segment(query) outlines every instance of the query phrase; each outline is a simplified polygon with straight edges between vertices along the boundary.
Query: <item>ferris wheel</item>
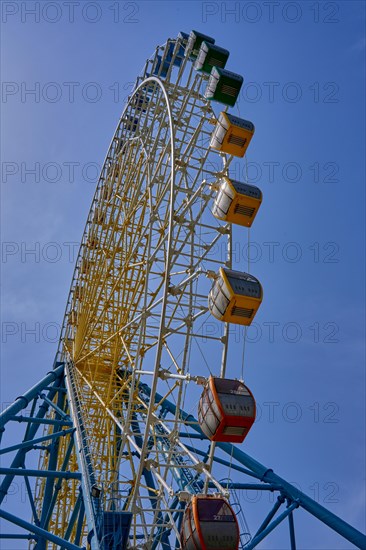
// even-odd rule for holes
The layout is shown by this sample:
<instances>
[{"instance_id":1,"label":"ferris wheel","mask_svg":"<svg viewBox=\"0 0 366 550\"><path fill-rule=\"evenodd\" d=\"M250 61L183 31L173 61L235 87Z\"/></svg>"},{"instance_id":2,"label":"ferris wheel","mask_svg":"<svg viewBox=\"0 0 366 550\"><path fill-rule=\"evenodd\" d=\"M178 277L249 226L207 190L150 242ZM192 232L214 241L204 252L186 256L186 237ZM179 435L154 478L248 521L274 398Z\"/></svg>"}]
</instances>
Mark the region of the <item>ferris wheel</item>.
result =
<instances>
[{"instance_id":1,"label":"ferris wheel","mask_svg":"<svg viewBox=\"0 0 366 550\"><path fill-rule=\"evenodd\" d=\"M244 78L226 69L230 54L210 37L194 31L166 41L147 61L129 97L108 150L86 224L68 299L59 348L53 371L23 398L35 406L32 415L40 420L28 426L27 440L50 443L41 447L32 508L33 522L20 521L1 510L2 517L29 531L30 548L159 549L200 550L254 548L283 520L288 520L291 549L296 547L293 512L301 506L360 547L365 537L243 452L238 444L244 441L255 420L255 398L242 379L239 366L228 361L231 323L249 326L261 305L263 290L256 276L232 269L233 225L239 225L244 235L252 224L263 200L260 188L229 177L232 157L243 157L254 133L254 124L228 112L236 103ZM235 491L258 486L278 492L278 500L259 528L251 532ZM2 427L20 411L25 403L19 400L2 414ZM11 469L25 470L26 447L19 447ZM1 487L3 495L7 493L14 471L8 471ZM256 484L242 483L243 475L256 478ZM37 440L36 431L43 422L45 434Z\"/></svg>"}]
</instances>

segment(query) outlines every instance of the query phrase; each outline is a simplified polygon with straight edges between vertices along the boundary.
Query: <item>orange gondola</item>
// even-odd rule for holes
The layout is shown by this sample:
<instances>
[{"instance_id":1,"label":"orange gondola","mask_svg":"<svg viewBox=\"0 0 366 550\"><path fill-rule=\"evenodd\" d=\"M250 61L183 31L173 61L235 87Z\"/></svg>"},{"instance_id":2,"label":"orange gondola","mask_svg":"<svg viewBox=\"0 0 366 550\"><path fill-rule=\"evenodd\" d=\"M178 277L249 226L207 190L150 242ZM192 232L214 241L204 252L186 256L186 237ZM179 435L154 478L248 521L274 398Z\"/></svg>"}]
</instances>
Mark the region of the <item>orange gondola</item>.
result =
<instances>
[{"instance_id":1,"label":"orange gondola","mask_svg":"<svg viewBox=\"0 0 366 550\"><path fill-rule=\"evenodd\" d=\"M241 381L237 380L218 378L210 377L200 399L198 411L198 418L200 426L205 435L212 441L239 443L243 442L255 420L256 412L256 405L255 400L250 390Z\"/></svg>"},{"instance_id":2,"label":"orange gondola","mask_svg":"<svg viewBox=\"0 0 366 550\"><path fill-rule=\"evenodd\" d=\"M185 510L181 530L181 544L182 550L237 550L239 547L239 531L238 522L234 512L225 498L208 495L194 495Z\"/></svg>"}]
</instances>

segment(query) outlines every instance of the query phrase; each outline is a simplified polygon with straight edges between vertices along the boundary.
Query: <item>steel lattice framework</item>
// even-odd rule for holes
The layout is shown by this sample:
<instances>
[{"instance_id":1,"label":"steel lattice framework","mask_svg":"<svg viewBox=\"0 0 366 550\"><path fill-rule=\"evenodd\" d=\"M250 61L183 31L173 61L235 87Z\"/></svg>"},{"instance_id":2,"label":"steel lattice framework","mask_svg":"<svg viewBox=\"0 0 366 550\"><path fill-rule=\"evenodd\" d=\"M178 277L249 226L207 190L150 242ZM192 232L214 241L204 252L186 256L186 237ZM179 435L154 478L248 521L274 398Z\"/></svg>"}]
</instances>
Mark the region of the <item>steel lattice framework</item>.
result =
<instances>
[{"instance_id":1,"label":"steel lattice framework","mask_svg":"<svg viewBox=\"0 0 366 550\"><path fill-rule=\"evenodd\" d=\"M15 476L24 476L32 520L19 519L2 508L0 516L25 530L26 534L1 534L3 538L28 539L31 548L42 550L48 548L122 548L122 542L106 538L107 513L123 513L131 522L127 548L163 549L180 548L180 527L185 506L190 494L219 493L235 502L237 488L277 492L278 499L252 536L242 515L241 548L252 549L282 521L288 519L290 547L296 548L293 514L296 508L302 507L360 548L366 548L366 537L231 444L208 442L192 412L210 371L224 377L230 370L227 361L229 325L213 320L208 311L207 298L213 276L221 265L231 268L232 226L218 221L210 212L218 178L228 175L231 158L208 147L217 115L203 93L206 76L195 71L188 57L183 57L178 67L174 62L184 44L182 37L158 47L154 55L147 61L124 110L111 142L89 213L67 303L60 344L53 370L46 377L1 414L0 430L16 421L27 425L22 443L4 448L1 453L10 457L9 468L1 468L0 501L6 496ZM209 334L203 329L208 319L220 328ZM39 451L38 467L28 468L34 461L34 451ZM161 72L169 55L169 66L163 78ZM21 411L30 406L30 417L22 416ZM221 259L216 251L226 249L226 257ZM230 471L230 479L222 480L224 472ZM30 479L36 479L34 491Z\"/></svg>"}]
</instances>

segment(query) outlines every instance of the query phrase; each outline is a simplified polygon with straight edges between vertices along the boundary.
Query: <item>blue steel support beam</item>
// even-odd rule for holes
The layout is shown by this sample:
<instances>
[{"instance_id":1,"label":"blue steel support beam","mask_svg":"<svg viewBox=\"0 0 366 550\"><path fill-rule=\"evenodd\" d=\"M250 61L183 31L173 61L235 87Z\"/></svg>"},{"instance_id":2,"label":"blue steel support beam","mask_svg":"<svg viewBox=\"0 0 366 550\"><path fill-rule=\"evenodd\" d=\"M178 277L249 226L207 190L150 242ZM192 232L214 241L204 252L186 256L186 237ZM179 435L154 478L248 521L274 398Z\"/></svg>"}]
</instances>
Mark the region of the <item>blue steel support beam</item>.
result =
<instances>
[{"instance_id":1,"label":"blue steel support beam","mask_svg":"<svg viewBox=\"0 0 366 550\"><path fill-rule=\"evenodd\" d=\"M44 524L40 526L44 528L48 528L49 522L51 518L54 507L56 503L58 494L62 487L63 478L59 477L57 480L50 503L49 508L45 517ZM71 454L74 444L73 438L71 438L67 449L65 455L64 460L61 466L61 472L65 472L69 462Z\"/></svg>"},{"instance_id":2,"label":"blue steel support beam","mask_svg":"<svg viewBox=\"0 0 366 550\"><path fill-rule=\"evenodd\" d=\"M35 445L41 442L57 439L59 437L63 437L69 434L72 434L75 430L73 427L68 429L57 432L35 439L28 440L20 444L5 448L0 450L0 455L2 455L15 450L22 450L33 447Z\"/></svg>"},{"instance_id":3,"label":"blue steel support beam","mask_svg":"<svg viewBox=\"0 0 366 550\"><path fill-rule=\"evenodd\" d=\"M233 445L226 443L217 442L215 445L250 470L262 481L266 483L280 485L285 495L292 501L296 501L300 506L357 547L363 550L366 548L366 536L343 520L319 504L275 473L270 469L260 463ZM155 396L155 402L160 403L162 408L175 415L177 408L173 403L156 393ZM190 421L192 429L200 433L202 432L195 418L191 415L180 409L178 410L182 419ZM150 388L145 384L140 384L140 390L150 397Z\"/></svg>"},{"instance_id":4,"label":"blue steel support beam","mask_svg":"<svg viewBox=\"0 0 366 550\"><path fill-rule=\"evenodd\" d=\"M69 415L66 411L67 409L67 405L66 394L58 389L57 392L57 404L51 401L49 404L54 407L56 412L55 419L60 420L64 419L67 420L71 420ZM41 393L40 396L42 398L47 402L48 400L47 396L43 393ZM57 429L57 426L53 426L53 433L55 433ZM58 441L56 439L55 444L58 444Z\"/></svg>"},{"instance_id":5,"label":"blue steel support beam","mask_svg":"<svg viewBox=\"0 0 366 550\"><path fill-rule=\"evenodd\" d=\"M282 478L269 469L264 466L236 447L226 443L217 443L217 446L234 458L249 468L259 476L261 476L261 480L267 483L278 484L282 486L283 493L292 501L297 501L300 506L357 547L362 549L366 549L366 536L357 530L340 518L322 506Z\"/></svg>"},{"instance_id":6,"label":"blue steel support beam","mask_svg":"<svg viewBox=\"0 0 366 550\"><path fill-rule=\"evenodd\" d=\"M16 525L29 531L34 533L44 540L48 540L52 542L58 546L63 547L67 550L86 550L80 547L65 540L47 531L5 511L0 509L0 517Z\"/></svg>"},{"instance_id":7,"label":"blue steel support beam","mask_svg":"<svg viewBox=\"0 0 366 550\"><path fill-rule=\"evenodd\" d=\"M266 491L281 491L282 489L281 485L267 484L242 483L231 482L225 483L225 487L229 489L242 490L254 490L259 491L257 490ZM209 488L215 488L216 486L211 482L208 483Z\"/></svg>"},{"instance_id":8,"label":"blue steel support beam","mask_svg":"<svg viewBox=\"0 0 366 550\"><path fill-rule=\"evenodd\" d=\"M60 417L66 420L70 419L69 415L64 411L62 409L59 405L57 405L51 400L43 393L40 393L40 397L53 408ZM57 394L58 392L59 399L61 399L65 396L60 392L58 390Z\"/></svg>"},{"instance_id":9,"label":"blue steel support beam","mask_svg":"<svg viewBox=\"0 0 366 550\"><path fill-rule=\"evenodd\" d=\"M79 513L77 522L76 531L74 542L76 545L80 545L80 543L82 535L82 530L85 514L85 506L83 497L82 492L82 488L81 491L81 495L82 495Z\"/></svg>"},{"instance_id":10,"label":"blue steel support beam","mask_svg":"<svg viewBox=\"0 0 366 550\"><path fill-rule=\"evenodd\" d=\"M43 390L51 383L56 381L58 377L62 376L64 369L64 364L57 366L53 371L50 372L39 382L24 394L21 396L17 397L15 401L0 414L0 432L2 432L6 423L15 415L23 409L27 407L30 402L36 397L38 396L39 392ZM54 392L54 389L50 390Z\"/></svg>"},{"instance_id":11,"label":"blue steel support beam","mask_svg":"<svg viewBox=\"0 0 366 550\"><path fill-rule=\"evenodd\" d=\"M32 404L31 409L29 417L34 417L37 406L38 404L38 412L37 416L42 416L42 412L44 411L47 406L43 401L41 405L39 405L38 397L35 397L32 402ZM30 435L35 430L34 435L38 429L38 427L36 427L32 424L27 422L26 426L23 441L24 442L32 438ZM25 461L24 463L25 457L27 455L24 454L23 460L20 464L21 467L25 467ZM50 392L50 395L56 395L56 392ZM20 452L19 450L17 454Z\"/></svg>"},{"instance_id":12,"label":"blue steel support beam","mask_svg":"<svg viewBox=\"0 0 366 550\"><path fill-rule=\"evenodd\" d=\"M42 507L40 521L40 527L46 530L48 529L49 510L52 504L53 489L55 481L55 477L47 477L45 483L42 501ZM65 393L57 392L57 405L47 399L46 395L40 394L44 401L55 409L57 414L56 419L64 418L67 414L64 412L65 402ZM57 469L59 442L59 438L52 439L52 442L49 450L47 470L52 471ZM37 543L35 548L38 550L46 550L46 542L44 539L40 539ZM52 435L57 434L57 426L54 426Z\"/></svg>"},{"instance_id":13,"label":"blue steel support beam","mask_svg":"<svg viewBox=\"0 0 366 550\"><path fill-rule=\"evenodd\" d=\"M25 475L24 480L26 486L28 497L30 504L33 516L34 520L33 518L34 523L39 527L40 523L38 515L36 508L32 491L29 480L27 476L26 477Z\"/></svg>"},{"instance_id":14,"label":"blue steel support beam","mask_svg":"<svg viewBox=\"0 0 366 550\"><path fill-rule=\"evenodd\" d=\"M206 440L207 438L202 432L200 433L181 432L180 432L179 433L179 437L182 438L195 439Z\"/></svg>"},{"instance_id":15,"label":"blue steel support beam","mask_svg":"<svg viewBox=\"0 0 366 550\"><path fill-rule=\"evenodd\" d=\"M44 419L39 419L35 417L17 416L13 416L8 419L10 421L16 421L20 423L22 422L27 423L43 424L52 425L72 426L73 424L71 420L62 419L62 420L47 419L43 418Z\"/></svg>"},{"instance_id":16,"label":"blue steel support beam","mask_svg":"<svg viewBox=\"0 0 366 550\"><path fill-rule=\"evenodd\" d=\"M54 471L48 470L22 469L23 468L4 468L0 467L0 475L24 476L29 477L42 477L51 478L74 479L81 480L81 473L77 472L71 472L52 470Z\"/></svg>"},{"instance_id":17,"label":"blue steel support beam","mask_svg":"<svg viewBox=\"0 0 366 550\"><path fill-rule=\"evenodd\" d=\"M296 550L295 530L294 526L294 522L293 513L291 512L288 517L289 521L290 539L291 546L291 550Z\"/></svg>"},{"instance_id":18,"label":"blue steel support beam","mask_svg":"<svg viewBox=\"0 0 366 550\"><path fill-rule=\"evenodd\" d=\"M79 514L80 508L82 501L82 495L81 491L80 491L76 501L71 515L69 521L67 529L64 536L65 540L69 540L73 529ZM64 548L63 548L59 550L64 550Z\"/></svg>"},{"instance_id":19,"label":"blue steel support beam","mask_svg":"<svg viewBox=\"0 0 366 550\"><path fill-rule=\"evenodd\" d=\"M74 429L60 431L38 439L34 439L34 435L42 424L49 424L55 427L73 425L70 419L63 410L65 391L65 387L61 387L60 382L64 372L64 364L58 366L30 390L20 397L2 413L0 426L3 431L7 422L11 420L20 422L24 421L28 424L24 440L22 444L4 449L3 453L13 450L19 450L12 463L10 468L3 468L0 472L6 476L2 483L0 496L2 500L6 494L15 476L25 476L25 480L28 480L28 476L45 477L52 483L51 489L55 480L68 479L74 479L81 480L81 474L73 472L61 472L51 468L47 471L29 470L24 468L24 461L26 452L42 441L57 441L58 437L74 433ZM46 530L39 526L39 521L35 515L34 527L40 528L42 537L33 536L43 547L47 536L43 536ZM28 406L32 399L33 401L31 417L18 417L15 415ZM37 399L40 393L48 390L48 396L42 395L43 400L40 404L38 414L34 417L34 413ZM58 414L54 420L44 418L51 405ZM44 519L48 518L46 512L53 501L49 501L49 507L44 501ZM53 402L55 395L59 395L56 407ZM72 547L77 548L77 545L64 545L65 550ZM54 386L48 388L52 382ZM7 519L11 520L10 515Z\"/></svg>"},{"instance_id":20,"label":"blue steel support beam","mask_svg":"<svg viewBox=\"0 0 366 550\"><path fill-rule=\"evenodd\" d=\"M294 502L281 514L270 524L260 533L253 538L245 547L245 550L251 550L255 548L261 541L285 519L291 514L294 509L298 507L298 503Z\"/></svg>"},{"instance_id":21,"label":"blue steel support beam","mask_svg":"<svg viewBox=\"0 0 366 550\"><path fill-rule=\"evenodd\" d=\"M0 505L5 497L14 478L14 475L7 475L2 482L0 488ZM11 468L18 468L24 465L25 456L28 449L26 448L20 448L11 464ZM29 441L33 439L37 432L41 424L35 424L28 424L25 437L25 440ZM44 401L39 407L39 410L36 416L39 419L44 418L48 411L49 407ZM55 388L49 389L48 397L52 400L57 392ZM19 409L13 410L12 405L5 410L9 411L8 417L19 411L17 410ZM58 372L58 376L62 376L63 370L58 371L54 370ZM25 401L22 401L21 409L25 407ZM58 382L58 378L55 379L54 386ZM39 389L37 384L35 392ZM32 391L30 390L26 395L27 395ZM15 402L17 406L19 405Z\"/></svg>"},{"instance_id":22,"label":"blue steel support beam","mask_svg":"<svg viewBox=\"0 0 366 550\"><path fill-rule=\"evenodd\" d=\"M58 392L60 392L66 394L67 394L67 391L65 387L63 386L61 386L56 388ZM47 388L43 388L46 390L50 389L50 386L45 387Z\"/></svg>"},{"instance_id":23,"label":"blue steel support beam","mask_svg":"<svg viewBox=\"0 0 366 550\"><path fill-rule=\"evenodd\" d=\"M264 531L264 530L269 524L281 506L285 501L285 497L279 496L273 507L268 514L258 529L255 535L254 534L254 538Z\"/></svg>"},{"instance_id":24,"label":"blue steel support beam","mask_svg":"<svg viewBox=\"0 0 366 550\"><path fill-rule=\"evenodd\" d=\"M12 534L2 533L4 534L0 534L0 539L13 539L28 540L32 540L36 539L36 536L31 534L21 535L16 534Z\"/></svg>"}]
</instances>

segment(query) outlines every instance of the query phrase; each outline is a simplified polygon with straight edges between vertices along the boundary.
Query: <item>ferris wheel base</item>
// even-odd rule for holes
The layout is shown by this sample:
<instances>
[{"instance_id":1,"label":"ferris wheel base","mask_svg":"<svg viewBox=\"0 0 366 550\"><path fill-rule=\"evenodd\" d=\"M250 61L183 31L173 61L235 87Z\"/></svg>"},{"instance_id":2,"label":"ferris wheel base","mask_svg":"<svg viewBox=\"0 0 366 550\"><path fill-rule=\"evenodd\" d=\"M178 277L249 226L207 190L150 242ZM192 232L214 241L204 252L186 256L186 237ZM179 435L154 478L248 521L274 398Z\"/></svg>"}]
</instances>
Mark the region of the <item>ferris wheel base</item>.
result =
<instances>
[{"instance_id":1,"label":"ferris wheel base","mask_svg":"<svg viewBox=\"0 0 366 550\"><path fill-rule=\"evenodd\" d=\"M63 479L81 479L81 491L72 511L69 524L62 536L51 531L46 514L43 523L38 519L31 522L9 513L8 510L0 509L0 517L11 524L27 532L1 533L0 539L35 540L35 550L46 550L49 542L68 550L82 549L81 526L86 514L89 532L87 549L98 550L123 550L128 547L130 527L133 514L127 511L110 510L97 514L90 526L86 510L88 499L98 503L98 488L94 485L89 496L86 492L91 483L80 472L70 471L70 465L65 463L59 471L52 468L53 463L51 459L47 470L26 469L24 465L27 452L46 440L56 441L76 430L67 413L67 398L61 411L53 402L58 393L65 395L64 374L64 363L56 362L53 369L39 382L17 399L0 414L0 438L12 422L25 423L27 436L20 443L1 449L0 454L12 453L11 468L0 467L0 473L3 477L0 487L0 504L4 504L6 497L10 496L12 484L15 476L23 476L26 485L30 490L29 477L43 477L48 479L53 486L60 487ZM216 445L236 462L235 469L257 479L261 483L229 483L229 487L235 489L271 490L280 492L277 500L252 538L243 546L244 550L252 550L284 520L288 518L291 550L296 548L293 512L301 507L359 549L366 550L366 538L363 534L276 474L272 469L266 467L235 446L228 443L218 442ZM160 402L162 408L174 414L178 413L182 419L192 421L191 426L196 432L196 439L206 439L193 416L176 407L173 403L156 393L154 402ZM54 423L55 431L51 436L35 437L39 426ZM172 548L169 542L169 532L159 533L159 541L153 543L152 549L158 548L159 543L167 550ZM50 420L46 415L51 405L56 409L61 420ZM27 417L18 414L29 406L32 406L32 415ZM150 387L141 383L140 391L149 397ZM52 504L52 499L45 496L44 507L48 512ZM35 513L35 507L32 492L27 490L31 508ZM176 494L177 509L183 504ZM70 540L71 531L76 530L74 541ZM286 507L282 513L276 514L284 503ZM224 463L223 459L217 458L218 463ZM197 454L203 453L197 449Z\"/></svg>"},{"instance_id":2,"label":"ferris wheel base","mask_svg":"<svg viewBox=\"0 0 366 550\"><path fill-rule=\"evenodd\" d=\"M101 537L102 543L100 547L103 550L124 550L127 548L133 513L127 512L112 511L114 512L103 512L101 530ZM90 546L94 536L94 532L90 531L88 538L88 542Z\"/></svg>"}]
</instances>

